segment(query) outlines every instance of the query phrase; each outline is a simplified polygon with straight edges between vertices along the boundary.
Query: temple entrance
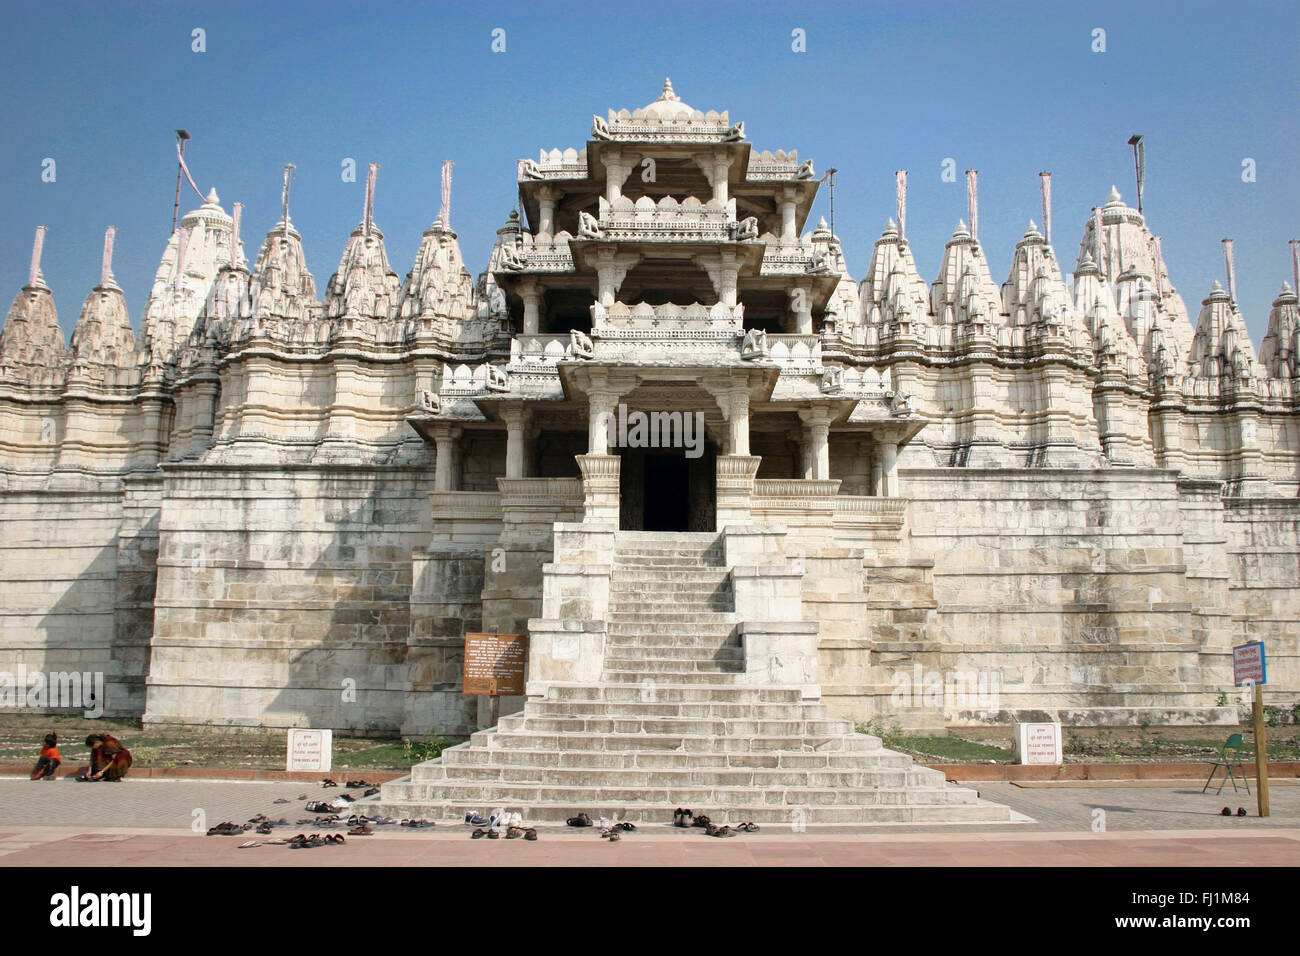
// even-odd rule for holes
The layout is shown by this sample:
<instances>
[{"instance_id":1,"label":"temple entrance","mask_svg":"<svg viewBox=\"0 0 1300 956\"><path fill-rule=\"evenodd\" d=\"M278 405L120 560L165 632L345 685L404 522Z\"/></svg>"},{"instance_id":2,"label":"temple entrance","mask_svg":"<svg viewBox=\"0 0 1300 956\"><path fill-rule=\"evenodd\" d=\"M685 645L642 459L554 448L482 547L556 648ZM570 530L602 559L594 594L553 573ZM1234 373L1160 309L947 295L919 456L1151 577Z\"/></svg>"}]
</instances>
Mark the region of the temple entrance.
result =
<instances>
[{"instance_id":1,"label":"temple entrance","mask_svg":"<svg viewBox=\"0 0 1300 956\"><path fill-rule=\"evenodd\" d=\"M687 458L681 450L620 449L620 530L668 532L714 531L716 521L716 450L710 442L705 444L704 454L696 458Z\"/></svg>"}]
</instances>

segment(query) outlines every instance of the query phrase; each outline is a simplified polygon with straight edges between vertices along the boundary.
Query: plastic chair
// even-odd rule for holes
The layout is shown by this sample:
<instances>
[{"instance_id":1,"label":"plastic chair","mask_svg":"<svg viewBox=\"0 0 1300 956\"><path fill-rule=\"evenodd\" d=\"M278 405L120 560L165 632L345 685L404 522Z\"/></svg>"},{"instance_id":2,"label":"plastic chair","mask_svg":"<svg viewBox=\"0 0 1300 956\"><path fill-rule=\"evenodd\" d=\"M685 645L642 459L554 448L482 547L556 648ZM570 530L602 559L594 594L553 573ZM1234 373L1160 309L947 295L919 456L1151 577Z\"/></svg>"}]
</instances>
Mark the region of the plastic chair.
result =
<instances>
[{"instance_id":1,"label":"plastic chair","mask_svg":"<svg viewBox=\"0 0 1300 956\"><path fill-rule=\"evenodd\" d=\"M1241 781L1245 786L1249 795L1249 784L1242 769L1243 761L1238 758L1238 752L1243 745L1243 734L1235 733L1229 737L1214 760L1206 761L1212 765L1211 772L1201 793L1205 793L1213 779L1215 772L1221 767L1226 770L1225 778L1220 783L1216 795L1222 790L1223 783L1231 779L1235 793L1238 788L1232 769L1237 768L1240 772Z\"/></svg>"}]
</instances>

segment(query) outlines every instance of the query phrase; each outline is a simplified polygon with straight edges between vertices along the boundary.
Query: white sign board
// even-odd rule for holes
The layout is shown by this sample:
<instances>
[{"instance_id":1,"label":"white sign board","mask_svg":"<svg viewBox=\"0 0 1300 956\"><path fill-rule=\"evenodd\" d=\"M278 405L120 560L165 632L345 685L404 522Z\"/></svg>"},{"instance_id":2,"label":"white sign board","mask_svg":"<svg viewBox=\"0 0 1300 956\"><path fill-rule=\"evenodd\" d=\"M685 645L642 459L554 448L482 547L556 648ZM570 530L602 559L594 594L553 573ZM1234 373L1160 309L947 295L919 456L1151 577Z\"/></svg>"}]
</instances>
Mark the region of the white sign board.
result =
<instances>
[{"instance_id":1,"label":"white sign board","mask_svg":"<svg viewBox=\"0 0 1300 956\"><path fill-rule=\"evenodd\" d=\"M332 730L317 730L295 729L288 732L287 758L286 769L290 771L306 771L321 772L330 771L332 766Z\"/></svg>"},{"instance_id":2,"label":"white sign board","mask_svg":"<svg viewBox=\"0 0 1300 956\"><path fill-rule=\"evenodd\" d=\"M1039 764L1060 765L1063 761L1061 723L1014 723L1015 741L1015 754L1020 764Z\"/></svg>"},{"instance_id":3,"label":"white sign board","mask_svg":"<svg viewBox=\"0 0 1300 956\"><path fill-rule=\"evenodd\" d=\"M1255 686L1266 684L1266 667L1264 646L1262 642L1252 642L1233 648L1234 686L1241 686L1248 684Z\"/></svg>"}]
</instances>

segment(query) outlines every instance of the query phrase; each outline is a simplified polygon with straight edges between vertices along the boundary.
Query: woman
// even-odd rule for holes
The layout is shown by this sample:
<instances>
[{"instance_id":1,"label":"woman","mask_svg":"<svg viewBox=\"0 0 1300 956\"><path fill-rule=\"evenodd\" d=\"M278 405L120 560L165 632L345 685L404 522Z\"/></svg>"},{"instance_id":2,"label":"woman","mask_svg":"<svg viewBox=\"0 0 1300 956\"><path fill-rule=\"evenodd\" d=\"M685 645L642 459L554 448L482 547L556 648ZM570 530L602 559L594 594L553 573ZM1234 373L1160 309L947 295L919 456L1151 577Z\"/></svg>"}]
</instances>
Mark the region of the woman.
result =
<instances>
[{"instance_id":1,"label":"woman","mask_svg":"<svg viewBox=\"0 0 1300 956\"><path fill-rule=\"evenodd\" d=\"M108 734L92 734L86 738L86 745L91 751L91 765L84 779L92 781L103 780L118 782L125 776L133 761L131 752L123 746L117 738Z\"/></svg>"}]
</instances>

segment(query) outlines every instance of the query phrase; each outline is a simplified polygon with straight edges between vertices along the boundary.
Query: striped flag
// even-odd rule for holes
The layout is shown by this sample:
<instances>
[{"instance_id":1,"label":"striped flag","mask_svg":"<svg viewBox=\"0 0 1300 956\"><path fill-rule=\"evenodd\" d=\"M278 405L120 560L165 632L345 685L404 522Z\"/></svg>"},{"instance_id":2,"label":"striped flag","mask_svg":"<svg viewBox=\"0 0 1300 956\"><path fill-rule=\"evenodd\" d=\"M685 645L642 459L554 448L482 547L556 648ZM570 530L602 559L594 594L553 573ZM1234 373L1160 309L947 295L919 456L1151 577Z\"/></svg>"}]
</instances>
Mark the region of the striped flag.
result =
<instances>
[{"instance_id":1,"label":"striped flag","mask_svg":"<svg viewBox=\"0 0 1300 956\"><path fill-rule=\"evenodd\" d=\"M363 235L368 237L371 233L373 218L373 204L374 190L379 164L371 163L368 168L368 174L366 187L363 220Z\"/></svg>"},{"instance_id":2,"label":"striped flag","mask_svg":"<svg viewBox=\"0 0 1300 956\"><path fill-rule=\"evenodd\" d=\"M907 196L908 170L898 170L896 174L896 194L897 222L900 239L905 241L906 235L905 231Z\"/></svg>"},{"instance_id":3,"label":"striped flag","mask_svg":"<svg viewBox=\"0 0 1300 956\"><path fill-rule=\"evenodd\" d=\"M978 170L965 170L968 198L968 213L969 229L972 239L978 242L978 207L977 184Z\"/></svg>"},{"instance_id":4,"label":"striped flag","mask_svg":"<svg viewBox=\"0 0 1300 956\"><path fill-rule=\"evenodd\" d=\"M441 167L441 204L439 219L444 229L450 229L450 208L451 186L453 161L444 160Z\"/></svg>"},{"instance_id":5,"label":"striped flag","mask_svg":"<svg viewBox=\"0 0 1300 956\"><path fill-rule=\"evenodd\" d=\"M1235 288L1235 268L1233 246L1233 240L1225 238L1222 242L1224 250L1226 271L1227 288L1228 294L1235 308L1236 303Z\"/></svg>"},{"instance_id":6,"label":"striped flag","mask_svg":"<svg viewBox=\"0 0 1300 956\"><path fill-rule=\"evenodd\" d=\"M115 237L115 226L109 226L106 230L104 240L101 267L101 287L109 287L113 282L111 266Z\"/></svg>"},{"instance_id":7,"label":"striped flag","mask_svg":"<svg viewBox=\"0 0 1300 956\"><path fill-rule=\"evenodd\" d=\"M43 248L46 226L42 225L36 228L29 271L29 287L36 287L40 274L40 262Z\"/></svg>"},{"instance_id":8,"label":"striped flag","mask_svg":"<svg viewBox=\"0 0 1300 956\"><path fill-rule=\"evenodd\" d=\"M1044 171L1039 173L1044 237L1047 244L1051 245L1051 172Z\"/></svg>"},{"instance_id":9,"label":"striped flag","mask_svg":"<svg viewBox=\"0 0 1300 956\"><path fill-rule=\"evenodd\" d=\"M285 164L283 170L282 201L282 212L283 234L287 236L289 225L289 211L290 189L292 174L296 167L292 164Z\"/></svg>"},{"instance_id":10,"label":"striped flag","mask_svg":"<svg viewBox=\"0 0 1300 956\"><path fill-rule=\"evenodd\" d=\"M243 203L237 202L233 204L231 254L230 264L232 268L238 267L240 260L239 252L240 238L240 231Z\"/></svg>"}]
</instances>

